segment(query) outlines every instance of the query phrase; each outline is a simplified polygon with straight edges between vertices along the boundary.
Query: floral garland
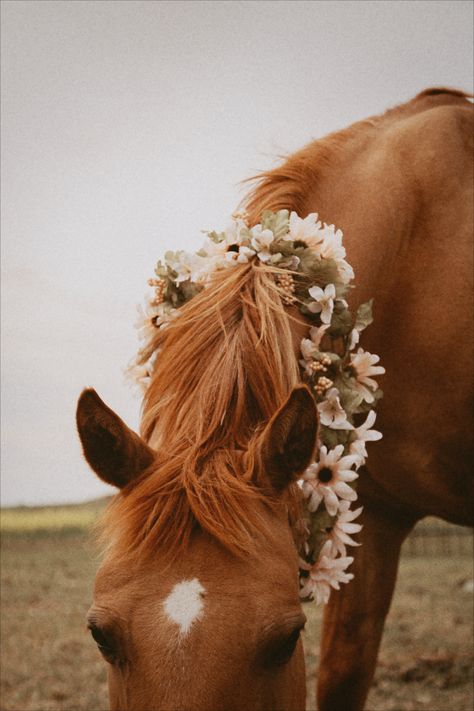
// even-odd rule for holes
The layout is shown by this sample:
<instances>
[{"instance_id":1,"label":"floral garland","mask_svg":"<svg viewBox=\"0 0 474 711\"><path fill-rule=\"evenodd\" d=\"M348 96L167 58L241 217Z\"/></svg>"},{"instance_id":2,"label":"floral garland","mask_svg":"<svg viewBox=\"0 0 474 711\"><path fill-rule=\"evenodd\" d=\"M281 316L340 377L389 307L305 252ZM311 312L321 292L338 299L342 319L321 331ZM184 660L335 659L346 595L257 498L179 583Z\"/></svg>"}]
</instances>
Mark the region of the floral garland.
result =
<instances>
[{"instance_id":1,"label":"floral garland","mask_svg":"<svg viewBox=\"0 0 474 711\"><path fill-rule=\"evenodd\" d=\"M145 341L149 341L156 328L162 328L179 314L179 308L207 285L213 272L257 259L278 269L275 277L285 304L297 304L303 314L316 323L309 331L309 338L302 339L300 364L303 378L312 389L320 419L318 459L307 468L299 482L305 501L304 541L300 562L301 597L327 604L331 588L337 589L354 577L346 570L353 560L345 547L359 545L351 536L361 530L361 525L354 522L363 508L351 509L351 504L357 500L355 485L359 469L367 460L366 443L381 439L381 432L371 429L376 419L375 406L382 393L373 377L386 371L378 363L379 357L358 347L360 334L372 321L372 301L360 305L353 319L345 299L354 277L353 269L345 260L346 253L342 243L343 234L332 225L321 224L315 212L302 219L293 211L263 212L261 223L250 228L242 214L235 214L229 228L223 232L208 232L203 248L193 255L184 251L167 252L155 269L156 278L148 280L154 291L137 325ZM146 365L133 365L130 374L146 391L155 354Z\"/></svg>"}]
</instances>

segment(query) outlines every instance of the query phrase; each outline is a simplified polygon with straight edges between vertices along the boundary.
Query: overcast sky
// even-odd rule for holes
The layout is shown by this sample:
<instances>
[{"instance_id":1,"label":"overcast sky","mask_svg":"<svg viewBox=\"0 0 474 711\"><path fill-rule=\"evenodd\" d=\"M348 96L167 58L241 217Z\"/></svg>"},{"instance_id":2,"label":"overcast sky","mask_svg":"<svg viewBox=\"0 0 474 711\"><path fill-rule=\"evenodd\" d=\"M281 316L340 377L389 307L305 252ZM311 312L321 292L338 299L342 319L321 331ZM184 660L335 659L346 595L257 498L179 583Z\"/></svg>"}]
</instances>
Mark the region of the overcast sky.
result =
<instances>
[{"instance_id":1,"label":"overcast sky","mask_svg":"<svg viewBox=\"0 0 474 711\"><path fill-rule=\"evenodd\" d=\"M83 463L74 424L75 403L83 386L92 386L133 427L137 428L140 403L124 380L123 369L136 350L136 304L142 300L156 260L166 249L192 248L201 243L200 229L224 227L242 195L238 181L274 164L275 155L295 150L312 139L406 100L429 85L449 85L472 91L472 3L460 1L250 2L28 1L2 3L2 148L3 173L2 246L3 335L2 396L2 505L79 501L108 492Z\"/></svg>"}]
</instances>

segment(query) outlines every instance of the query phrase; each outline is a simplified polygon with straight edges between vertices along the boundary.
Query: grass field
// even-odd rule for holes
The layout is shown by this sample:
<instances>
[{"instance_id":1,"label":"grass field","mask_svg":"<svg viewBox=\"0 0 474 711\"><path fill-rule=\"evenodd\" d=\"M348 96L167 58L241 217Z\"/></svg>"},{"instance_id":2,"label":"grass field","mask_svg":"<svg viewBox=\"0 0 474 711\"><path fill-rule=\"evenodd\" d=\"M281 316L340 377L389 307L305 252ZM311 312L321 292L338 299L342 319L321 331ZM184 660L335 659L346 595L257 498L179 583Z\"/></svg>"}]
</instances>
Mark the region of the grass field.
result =
<instances>
[{"instance_id":1,"label":"grass field","mask_svg":"<svg viewBox=\"0 0 474 711\"><path fill-rule=\"evenodd\" d=\"M88 505L29 510L23 509L2 511L2 622L1 711L105 711L107 704L105 667L85 628L84 618L90 603L93 579L98 560L87 529L104 502L94 502ZM473 562L466 547L462 556L404 557L401 563L398 588L388 620L375 681L367 707L368 711L470 711L473 707L472 669L473 657L473 596L466 584L473 576ZM307 604L305 611L309 619L305 642L308 677L309 710L314 708L314 684L321 611Z\"/></svg>"},{"instance_id":2,"label":"grass field","mask_svg":"<svg viewBox=\"0 0 474 711\"><path fill-rule=\"evenodd\" d=\"M22 534L27 532L76 530L82 532L88 530L104 507L108 499L100 499L80 504L73 504L68 506L28 507L5 508L0 511L0 530L4 533L15 533Z\"/></svg>"}]
</instances>

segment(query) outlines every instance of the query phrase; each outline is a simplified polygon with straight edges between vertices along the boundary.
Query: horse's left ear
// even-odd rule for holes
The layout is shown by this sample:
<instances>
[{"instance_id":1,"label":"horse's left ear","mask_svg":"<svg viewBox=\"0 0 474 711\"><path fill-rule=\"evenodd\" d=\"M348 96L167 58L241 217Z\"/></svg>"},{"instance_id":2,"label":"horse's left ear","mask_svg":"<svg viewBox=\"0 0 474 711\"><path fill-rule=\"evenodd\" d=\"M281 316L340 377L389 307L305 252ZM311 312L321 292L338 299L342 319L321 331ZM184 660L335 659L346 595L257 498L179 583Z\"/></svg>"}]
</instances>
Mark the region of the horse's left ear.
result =
<instances>
[{"instance_id":1,"label":"horse's left ear","mask_svg":"<svg viewBox=\"0 0 474 711\"><path fill-rule=\"evenodd\" d=\"M117 487L122 488L133 481L149 467L156 457L155 452L112 411L101 399L93 389L85 389L81 395L78 402L76 416L77 426L85 457L90 466L103 481Z\"/></svg>"},{"instance_id":2,"label":"horse's left ear","mask_svg":"<svg viewBox=\"0 0 474 711\"><path fill-rule=\"evenodd\" d=\"M316 446L318 424L317 409L313 398L307 386L299 386L294 388L288 399L274 415L264 430L261 448L261 461L264 469L275 491L281 491L301 474L312 461Z\"/></svg>"}]
</instances>

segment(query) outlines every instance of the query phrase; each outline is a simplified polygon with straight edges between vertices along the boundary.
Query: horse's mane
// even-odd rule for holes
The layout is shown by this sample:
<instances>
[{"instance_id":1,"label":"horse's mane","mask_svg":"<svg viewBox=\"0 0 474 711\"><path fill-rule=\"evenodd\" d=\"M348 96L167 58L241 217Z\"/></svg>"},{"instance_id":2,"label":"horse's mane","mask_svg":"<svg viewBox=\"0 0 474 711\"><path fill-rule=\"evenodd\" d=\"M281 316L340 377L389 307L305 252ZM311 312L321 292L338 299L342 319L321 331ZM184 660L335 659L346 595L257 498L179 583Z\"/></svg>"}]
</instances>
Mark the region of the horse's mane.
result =
<instances>
[{"instance_id":1,"label":"horse's mane","mask_svg":"<svg viewBox=\"0 0 474 711\"><path fill-rule=\"evenodd\" d=\"M142 354L145 361L151 351L158 354L143 406L142 435L158 452L157 462L139 481L116 496L101 522L102 539L120 555L136 552L149 554L158 548L171 555L187 544L194 529L199 526L235 552L247 551L254 545L255 533L265 528L255 500L272 502L258 477L258 441L262 426L285 400L299 379L288 314L283 305L272 267L251 263L217 273L209 286L181 308L179 316L156 334ZM296 493L291 486L286 503L295 504Z\"/></svg>"}]
</instances>

